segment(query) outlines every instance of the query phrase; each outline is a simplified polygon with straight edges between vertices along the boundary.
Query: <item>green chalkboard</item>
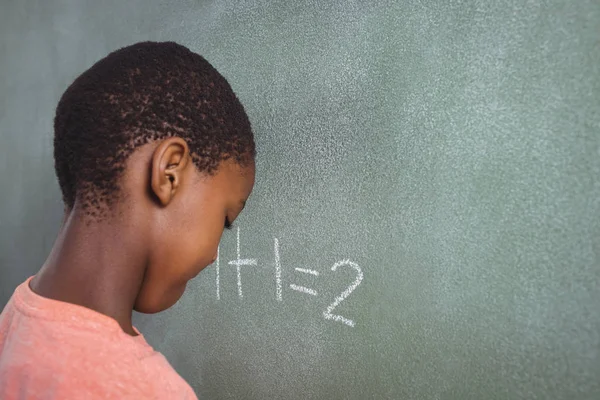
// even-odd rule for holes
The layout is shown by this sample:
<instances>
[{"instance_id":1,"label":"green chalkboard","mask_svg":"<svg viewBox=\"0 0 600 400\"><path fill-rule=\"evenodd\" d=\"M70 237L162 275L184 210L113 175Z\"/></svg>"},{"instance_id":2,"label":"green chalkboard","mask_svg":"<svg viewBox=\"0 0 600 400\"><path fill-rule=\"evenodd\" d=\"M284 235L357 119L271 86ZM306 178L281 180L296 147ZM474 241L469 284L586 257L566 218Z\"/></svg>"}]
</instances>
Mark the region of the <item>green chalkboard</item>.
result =
<instances>
[{"instance_id":1,"label":"green chalkboard","mask_svg":"<svg viewBox=\"0 0 600 400\"><path fill-rule=\"evenodd\" d=\"M72 79L111 50L142 40L174 40L205 56L227 78L244 103L254 127L258 147L257 182L248 205L235 230L224 235L217 262L189 284L186 294L174 308L156 316L135 315L138 328L204 399L600 399L600 4L597 0L401 1L116 1L3 1L0 16L0 179L0 305L4 304L17 284L37 271L47 255L61 220L60 194L52 169L52 119L57 100Z\"/></svg>"}]
</instances>

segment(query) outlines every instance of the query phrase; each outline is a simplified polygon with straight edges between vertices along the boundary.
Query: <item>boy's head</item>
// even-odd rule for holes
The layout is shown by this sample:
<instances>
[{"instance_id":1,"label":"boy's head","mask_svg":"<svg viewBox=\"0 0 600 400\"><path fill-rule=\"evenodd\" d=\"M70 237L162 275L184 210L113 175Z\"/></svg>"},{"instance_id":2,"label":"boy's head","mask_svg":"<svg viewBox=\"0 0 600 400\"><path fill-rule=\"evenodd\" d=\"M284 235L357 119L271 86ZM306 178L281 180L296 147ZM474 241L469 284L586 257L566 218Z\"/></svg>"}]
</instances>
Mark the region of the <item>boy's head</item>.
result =
<instances>
[{"instance_id":1,"label":"boy's head","mask_svg":"<svg viewBox=\"0 0 600 400\"><path fill-rule=\"evenodd\" d=\"M253 187L255 147L250 123L242 105L225 79L204 58L175 43L144 42L120 49L99 61L75 80L63 95L56 110L54 146L55 168L67 213L90 224L112 224L120 230L114 234L124 236L121 249L113 249L144 259L144 278L134 306L140 312L157 312L169 307L179 299L188 280L214 260L223 229L237 217Z\"/></svg>"}]
</instances>

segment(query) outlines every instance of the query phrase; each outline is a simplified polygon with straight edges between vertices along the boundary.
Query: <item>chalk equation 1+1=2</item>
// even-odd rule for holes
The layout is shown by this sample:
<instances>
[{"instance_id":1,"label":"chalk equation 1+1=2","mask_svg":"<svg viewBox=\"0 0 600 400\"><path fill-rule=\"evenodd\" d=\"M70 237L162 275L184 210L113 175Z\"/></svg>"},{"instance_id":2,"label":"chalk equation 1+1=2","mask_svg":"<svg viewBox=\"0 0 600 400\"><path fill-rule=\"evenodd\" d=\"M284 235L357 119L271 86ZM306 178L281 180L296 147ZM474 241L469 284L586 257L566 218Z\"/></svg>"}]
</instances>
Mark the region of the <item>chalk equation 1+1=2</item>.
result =
<instances>
[{"instance_id":1,"label":"chalk equation 1+1=2","mask_svg":"<svg viewBox=\"0 0 600 400\"><path fill-rule=\"evenodd\" d=\"M340 268L349 268L355 271L356 275L354 280L343 292L336 296L323 312L322 315L324 319L339 322L351 327L355 327L357 323L353 320L338 314L334 314L334 310L360 285L364 278L364 274L359 265L350 260L347 259L336 262L330 269L334 272ZM242 281L242 267L250 267L259 265L257 259L245 258L241 258L240 229L238 226L237 230L236 251L237 259L226 262L228 266L236 266L237 286L238 297L243 298ZM275 286L275 299L280 302L283 302L283 289L282 270L279 247L279 240L274 237L274 264ZM217 300L221 300L221 293L220 284L221 278L220 273L221 261L220 246L217 251L217 257L215 261L216 279L216 296ZM290 284L289 289L311 296L319 296L317 290L304 286L294 284ZM296 267L294 271L301 274L310 275L316 277L320 276L320 272L312 269Z\"/></svg>"}]
</instances>

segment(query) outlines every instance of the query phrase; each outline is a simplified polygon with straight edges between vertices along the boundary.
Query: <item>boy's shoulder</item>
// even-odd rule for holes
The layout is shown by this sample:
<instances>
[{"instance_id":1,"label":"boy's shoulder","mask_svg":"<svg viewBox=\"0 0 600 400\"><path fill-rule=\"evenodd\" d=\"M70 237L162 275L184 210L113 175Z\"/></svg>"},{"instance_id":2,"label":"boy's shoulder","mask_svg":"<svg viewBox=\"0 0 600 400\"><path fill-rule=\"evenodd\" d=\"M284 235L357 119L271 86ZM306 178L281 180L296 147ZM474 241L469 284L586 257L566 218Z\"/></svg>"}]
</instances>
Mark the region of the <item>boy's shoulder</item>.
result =
<instances>
[{"instance_id":1,"label":"boy's shoulder","mask_svg":"<svg viewBox=\"0 0 600 400\"><path fill-rule=\"evenodd\" d=\"M28 280L18 287L0 316L0 398L11 399L11 393L43 391L52 395L44 398L70 398L74 396L85 398L149 398L164 393L160 398L196 398L188 384L178 375L163 356L148 345L143 336L132 337L123 332L114 320L83 307L44 298L33 293L28 285Z\"/></svg>"}]
</instances>

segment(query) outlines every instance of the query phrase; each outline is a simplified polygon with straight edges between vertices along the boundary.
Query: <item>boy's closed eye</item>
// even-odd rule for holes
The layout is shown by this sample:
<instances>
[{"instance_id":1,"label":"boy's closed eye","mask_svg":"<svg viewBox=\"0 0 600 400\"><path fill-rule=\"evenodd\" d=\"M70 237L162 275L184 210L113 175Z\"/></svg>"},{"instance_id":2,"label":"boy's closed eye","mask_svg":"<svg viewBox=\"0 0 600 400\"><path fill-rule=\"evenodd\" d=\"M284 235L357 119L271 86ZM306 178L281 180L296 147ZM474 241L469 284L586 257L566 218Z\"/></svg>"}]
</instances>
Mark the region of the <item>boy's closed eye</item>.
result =
<instances>
[{"instance_id":1,"label":"boy's closed eye","mask_svg":"<svg viewBox=\"0 0 600 400\"><path fill-rule=\"evenodd\" d=\"M229 230L233 229L233 223L230 221L228 216L225 216L224 227ZM238 214L242 212L245 207L246 203L246 200L243 200L240 202L241 206L240 210Z\"/></svg>"}]
</instances>

